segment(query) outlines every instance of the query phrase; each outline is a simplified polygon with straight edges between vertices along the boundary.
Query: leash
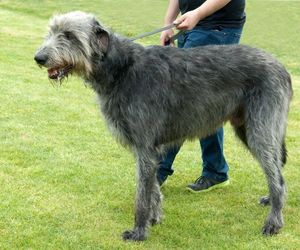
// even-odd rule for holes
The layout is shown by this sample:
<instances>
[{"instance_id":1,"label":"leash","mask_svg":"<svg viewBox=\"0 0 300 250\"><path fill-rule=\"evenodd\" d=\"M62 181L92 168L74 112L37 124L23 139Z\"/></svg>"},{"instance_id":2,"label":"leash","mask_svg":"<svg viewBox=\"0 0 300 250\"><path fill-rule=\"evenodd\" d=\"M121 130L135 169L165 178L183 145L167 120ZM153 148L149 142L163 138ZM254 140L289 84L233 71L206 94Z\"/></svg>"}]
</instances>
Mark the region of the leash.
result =
<instances>
[{"instance_id":1,"label":"leash","mask_svg":"<svg viewBox=\"0 0 300 250\"><path fill-rule=\"evenodd\" d=\"M132 38L130 38L130 41L134 41L142 38L150 36L155 34L160 33L163 31L171 29L177 26L179 24L176 24L172 23L172 24L159 28L149 32L146 32ZM178 39L178 37L184 33L184 31L179 31L179 32L171 37L170 38L167 42L166 45L168 45L172 42L173 42Z\"/></svg>"}]
</instances>

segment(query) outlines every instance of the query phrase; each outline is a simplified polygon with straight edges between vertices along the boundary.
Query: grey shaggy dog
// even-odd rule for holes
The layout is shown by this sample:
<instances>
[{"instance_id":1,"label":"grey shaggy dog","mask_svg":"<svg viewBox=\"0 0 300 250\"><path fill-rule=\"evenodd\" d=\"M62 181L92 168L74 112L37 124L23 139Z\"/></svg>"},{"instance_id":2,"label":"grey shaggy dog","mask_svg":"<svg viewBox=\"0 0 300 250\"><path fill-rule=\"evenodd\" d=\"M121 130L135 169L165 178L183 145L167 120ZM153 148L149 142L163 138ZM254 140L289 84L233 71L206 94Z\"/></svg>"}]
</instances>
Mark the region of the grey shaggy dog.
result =
<instances>
[{"instance_id":1,"label":"grey shaggy dog","mask_svg":"<svg viewBox=\"0 0 300 250\"><path fill-rule=\"evenodd\" d=\"M55 16L50 22L50 29L45 41L35 54L35 59L38 64L47 68L50 79L60 81L70 73L78 74L92 87L99 97L102 112L112 132L122 144L127 146L136 154L138 181L136 195L134 229L123 232L123 240L142 240L146 238L148 225L160 222L162 216L161 209L161 193L156 178L156 172L158 165L158 155L164 152L164 148L176 143L182 143L185 139L203 138L213 133L229 119L237 135L259 162L265 174L269 189L269 197L262 199L263 203L270 203L271 208L262 230L264 235L275 235L283 225L282 209L284 204L286 190L281 170L286 161L285 137L289 105L292 95L291 79L284 67L272 56L260 50L242 45L210 46L187 49L156 46L144 47L114 33L102 26L92 15L81 12L73 12Z\"/></svg>"}]
</instances>

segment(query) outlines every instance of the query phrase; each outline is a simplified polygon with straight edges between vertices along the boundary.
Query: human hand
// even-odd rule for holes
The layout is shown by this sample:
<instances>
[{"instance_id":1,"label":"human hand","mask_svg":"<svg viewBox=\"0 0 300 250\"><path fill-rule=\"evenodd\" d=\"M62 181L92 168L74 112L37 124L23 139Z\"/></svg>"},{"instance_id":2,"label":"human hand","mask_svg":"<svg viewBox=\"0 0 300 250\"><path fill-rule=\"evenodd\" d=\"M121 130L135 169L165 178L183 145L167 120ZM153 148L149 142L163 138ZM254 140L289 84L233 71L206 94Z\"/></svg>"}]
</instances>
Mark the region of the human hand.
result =
<instances>
[{"instance_id":1,"label":"human hand","mask_svg":"<svg viewBox=\"0 0 300 250\"><path fill-rule=\"evenodd\" d=\"M174 47L175 45L174 41L170 41L170 39L174 34L174 31L171 29L167 30L166 30L161 33L160 40L160 44L163 46L165 46L170 42L170 46Z\"/></svg>"},{"instance_id":2,"label":"human hand","mask_svg":"<svg viewBox=\"0 0 300 250\"><path fill-rule=\"evenodd\" d=\"M196 26L200 19L199 14L197 10L194 10L187 12L183 15L174 21L174 25L175 24L177 29L182 30L190 30L194 28Z\"/></svg>"}]
</instances>

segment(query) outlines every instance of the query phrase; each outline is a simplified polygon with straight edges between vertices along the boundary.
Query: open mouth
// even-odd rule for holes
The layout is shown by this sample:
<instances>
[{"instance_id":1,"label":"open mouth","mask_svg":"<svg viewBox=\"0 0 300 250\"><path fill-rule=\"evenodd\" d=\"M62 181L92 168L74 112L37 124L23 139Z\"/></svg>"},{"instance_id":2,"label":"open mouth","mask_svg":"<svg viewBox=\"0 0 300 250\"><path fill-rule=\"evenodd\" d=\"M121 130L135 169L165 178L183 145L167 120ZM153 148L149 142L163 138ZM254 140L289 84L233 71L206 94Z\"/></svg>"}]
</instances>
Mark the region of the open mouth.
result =
<instances>
[{"instance_id":1,"label":"open mouth","mask_svg":"<svg viewBox=\"0 0 300 250\"><path fill-rule=\"evenodd\" d=\"M55 80L59 80L59 81L61 80L69 74L73 68L73 65L68 65L64 67L53 68L49 68L48 71L48 77L51 79Z\"/></svg>"}]
</instances>

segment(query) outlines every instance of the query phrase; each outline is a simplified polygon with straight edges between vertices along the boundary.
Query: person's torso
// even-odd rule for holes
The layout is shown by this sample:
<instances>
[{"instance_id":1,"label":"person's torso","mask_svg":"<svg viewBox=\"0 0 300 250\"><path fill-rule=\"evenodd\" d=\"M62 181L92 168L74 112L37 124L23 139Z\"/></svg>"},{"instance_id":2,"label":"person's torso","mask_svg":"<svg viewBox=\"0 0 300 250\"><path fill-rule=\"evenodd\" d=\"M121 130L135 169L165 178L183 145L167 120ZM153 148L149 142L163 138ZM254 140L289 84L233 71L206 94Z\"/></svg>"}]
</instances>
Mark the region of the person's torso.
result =
<instances>
[{"instance_id":1,"label":"person's torso","mask_svg":"<svg viewBox=\"0 0 300 250\"><path fill-rule=\"evenodd\" d=\"M202 20L196 25L199 26L211 28L220 26L233 28L237 27L242 27L245 21L245 0L231 0L228 4L216 12ZM179 0L179 4L180 10L182 14L195 9L201 5L207 0Z\"/></svg>"}]
</instances>

